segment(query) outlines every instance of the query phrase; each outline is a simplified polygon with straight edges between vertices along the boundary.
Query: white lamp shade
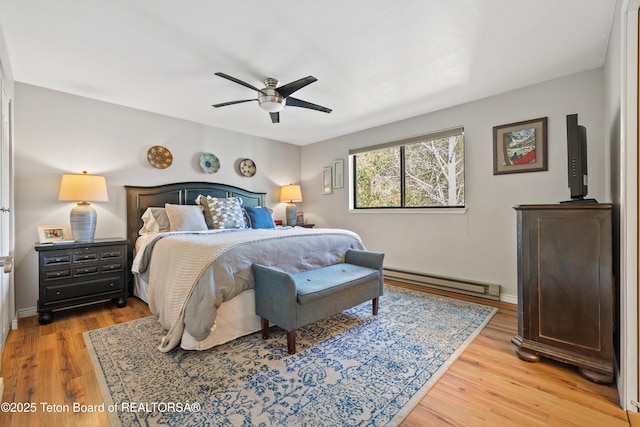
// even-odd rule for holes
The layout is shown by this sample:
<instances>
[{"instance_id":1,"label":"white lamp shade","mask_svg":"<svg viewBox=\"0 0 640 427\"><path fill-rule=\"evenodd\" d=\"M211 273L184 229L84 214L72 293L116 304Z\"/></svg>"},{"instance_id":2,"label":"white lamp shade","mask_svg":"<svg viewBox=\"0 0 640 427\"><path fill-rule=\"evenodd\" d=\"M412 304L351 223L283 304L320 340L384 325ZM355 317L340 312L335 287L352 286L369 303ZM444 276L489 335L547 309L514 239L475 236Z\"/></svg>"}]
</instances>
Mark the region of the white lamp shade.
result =
<instances>
[{"instance_id":1,"label":"white lamp shade","mask_svg":"<svg viewBox=\"0 0 640 427\"><path fill-rule=\"evenodd\" d=\"M95 209L88 203L93 201L100 202L104 202L108 201L108 196L105 178L101 176L89 175L85 172L82 174L66 174L62 176L59 197L59 201L73 201L77 202L77 206L72 209L70 213L70 220L71 230L74 240L78 242L92 242L94 238L97 219L97 215Z\"/></svg>"},{"instance_id":2,"label":"white lamp shade","mask_svg":"<svg viewBox=\"0 0 640 427\"><path fill-rule=\"evenodd\" d=\"M296 202L302 202L301 187L298 185L286 185L281 187L280 200L282 202L287 202L291 203Z\"/></svg>"},{"instance_id":3,"label":"white lamp shade","mask_svg":"<svg viewBox=\"0 0 640 427\"><path fill-rule=\"evenodd\" d=\"M90 202L94 201L99 202L105 202L109 200L107 190L105 178L103 176L89 175L85 172L82 174L63 174L61 182L59 196L60 201Z\"/></svg>"}]
</instances>

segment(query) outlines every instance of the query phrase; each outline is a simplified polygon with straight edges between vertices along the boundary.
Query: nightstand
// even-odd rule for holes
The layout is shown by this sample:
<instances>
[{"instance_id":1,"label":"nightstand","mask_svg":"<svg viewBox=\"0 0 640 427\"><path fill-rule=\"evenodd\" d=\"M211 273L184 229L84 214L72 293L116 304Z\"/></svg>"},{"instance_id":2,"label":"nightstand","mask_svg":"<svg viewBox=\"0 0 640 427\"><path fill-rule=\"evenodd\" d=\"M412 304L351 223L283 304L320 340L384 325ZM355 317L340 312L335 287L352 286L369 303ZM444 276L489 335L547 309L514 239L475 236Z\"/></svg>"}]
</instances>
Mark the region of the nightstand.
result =
<instances>
[{"instance_id":1,"label":"nightstand","mask_svg":"<svg viewBox=\"0 0 640 427\"><path fill-rule=\"evenodd\" d=\"M42 325L50 323L53 319L52 311L71 308L86 304L100 302L111 299L116 300L117 307L124 307L127 303L127 239L97 239L90 243L36 244L35 249L39 255L39 297L37 305L39 316L38 322Z\"/></svg>"}]
</instances>

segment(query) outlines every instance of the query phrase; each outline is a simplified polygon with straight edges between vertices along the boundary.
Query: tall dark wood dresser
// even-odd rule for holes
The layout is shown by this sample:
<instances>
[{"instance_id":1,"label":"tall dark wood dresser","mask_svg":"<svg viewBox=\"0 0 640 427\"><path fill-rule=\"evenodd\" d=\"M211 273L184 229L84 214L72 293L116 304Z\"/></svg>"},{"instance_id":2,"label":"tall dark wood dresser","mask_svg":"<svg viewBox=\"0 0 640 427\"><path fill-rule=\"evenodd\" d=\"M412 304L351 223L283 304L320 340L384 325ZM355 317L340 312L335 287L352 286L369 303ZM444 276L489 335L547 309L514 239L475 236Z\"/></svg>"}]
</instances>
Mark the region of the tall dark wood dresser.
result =
<instances>
[{"instance_id":1,"label":"tall dark wood dresser","mask_svg":"<svg viewBox=\"0 0 640 427\"><path fill-rule=\"evenodd\" d=\"M538 362L541 356L577 366L583 376L597 383L609 383L613 381L613 348L614 294L612 272L612 204L570 202L558 204L514 206L517 213L518 296L518 335L511 340L517 346L516 353L523 361Z\"/></svg>"}]
</instances>

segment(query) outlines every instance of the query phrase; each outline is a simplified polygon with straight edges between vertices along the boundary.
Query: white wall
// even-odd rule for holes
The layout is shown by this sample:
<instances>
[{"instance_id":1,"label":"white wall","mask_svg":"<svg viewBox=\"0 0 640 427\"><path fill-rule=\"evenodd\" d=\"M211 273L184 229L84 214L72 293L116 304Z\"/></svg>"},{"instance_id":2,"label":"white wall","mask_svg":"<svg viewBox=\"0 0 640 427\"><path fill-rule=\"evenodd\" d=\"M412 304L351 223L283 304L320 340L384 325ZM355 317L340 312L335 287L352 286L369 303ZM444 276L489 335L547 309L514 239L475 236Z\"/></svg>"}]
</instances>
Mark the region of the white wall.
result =
<instances>
[{"instance_id":1,"label":"white wall","mask_svg":"<svg viewBox=\"0 0 640 427\"><path fill-rule=\"evenodd\" d=\"M110 202L93 204L98 214L96 238L126 236L126 203L124 185L155 185L173 182L194 181L218 182L267 193L267 205L273 209L275 218L284 218L284 205L278 202L278 189L281 185L298 182L300 174L300 147L284 143L232 132L199 124L28 85L15 84L15 115L16 261L15 270L17 307L21 316L34 315L38 293L38 266L34 243L38 240L37 225L63 225L69 223L69 213L74 204L57 200L61 175L65 173L80 173L84 170L106 177ZM152 168L146 160L146 151L155 144L167 147L173 153L173 165L163 170ZM220 159L221 167L216 174L204 174L197 161L203 152L212 152ZM241 158L252 158L257 164L257 174L250 178L240 175L237 166Z\"/></svg>"},{"instance_id":2,"label":"white wall","mask_svg":"<svg viewBox=\"0 0 640 427\"><path fill-rule=\"evenodd\" d=\"M37 225L67 224L71 204L56 201L61 173L86 171L106 175L111 202L94 204L98 212L97 237L125 236L125 196L123 185L151 185L179 181L209 180L270 193L269 206L276 209L275 217L283 217L282 205L277 202L277 186L302 179L304 203L299 205L307 221L322 226L349 228L359 233L369 249L385 251L387 267L498 283L502 285L502 300L516 302L516 263L515 204L555 203L567 199L565 114L578 113L580 122L588 128L589 152L590 197L606 202L605 181L603 115L603 71L598 69L312 145L300 147L241 134L23 84L16 84L15 107L16 171L16 297L18 310L34 308L37 298L37 260L33 245L37 238ZM349 213L348 208L348 186L323 196L320 189L321 168L340 158L347 159L348 149L397 139L458 125L465 126L466 184L466 213L458 214L419 212L395 213ZM549 171L493 176L493 126L547 116ZM145 153L153 145L164 145L174 153L174 164L166 170L154 169L146 163ZM212 152L220 158L223 167L216 175L203 174L196 162L204 151ZM242 177L236 170L237 161L245 157L255 159L259 172L252 178Z\"/></svg>"},{"instance_id":3,"label":"white wall","mask_svg":"<svg viewBox=\"0 0 640 427\"><path fill-rule=\"evenodd\" d=\"M614 253L616 281L616 299L619 303L615 334L615 345L617 368L616 382L622 408L635 413L638 409L631 403L638 400L639 373L638 368L638 239L638 198L638 127L638 14L639 0L619 0L613 22L604 69L605 99L604 121L605 137L610 155L608 163L609 188L614 206Z\"/></svg>"},{"instance_id":4,"label":"white wall","mask_svg":"<svg viewBox=\"0 0 640 427\"><path fill-rule=\"evenodd\" d=\"M554 203L568 199L566 152L566 114L579 113L579 123L587 127L589 148L589 196L601 202L607 202L603 129L603 70L597 69L575 75L349 135L302 147L302 178L305 218L319 226L349 228L359 233L368 249L386 252L385 267L470 279L501 284L502 300L515 303L517 294L516 238L516 215L512 205ZM321 167L331 165L334 159L347 159L349 149L376 144L448 128L463 124L465 132L465 195L467 208L465 213L436 213L421 211L398 213L377 212L373 213L349 212L348 185L330 195L322 195L320 189ZM548 116L548 171L493 176L493 127Z\"/></svg>"}]
</instances>

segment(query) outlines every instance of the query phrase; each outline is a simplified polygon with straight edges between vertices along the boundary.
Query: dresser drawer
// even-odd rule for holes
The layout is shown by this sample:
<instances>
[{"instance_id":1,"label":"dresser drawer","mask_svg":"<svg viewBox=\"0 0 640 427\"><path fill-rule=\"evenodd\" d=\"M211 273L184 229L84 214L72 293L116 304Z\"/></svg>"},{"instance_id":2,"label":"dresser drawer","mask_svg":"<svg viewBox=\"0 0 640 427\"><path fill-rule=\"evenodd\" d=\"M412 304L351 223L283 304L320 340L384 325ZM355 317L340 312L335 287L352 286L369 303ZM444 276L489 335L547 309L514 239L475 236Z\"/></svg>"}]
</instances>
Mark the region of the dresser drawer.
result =
<instances>
[{"instance_id":1,"label":"dresser drawer","mask_svg":"<svg viewBox=\"0 0 640 427\"><path fill-rule=\"evenodd\" d=\"M104 272L112 272L121 271L125 268L123 262L118 262L116 263L103 263L101 266L101 271Z\"/></svg>"},{"instance_id":2,"label":"dresser drawer","mask_svg":"<svg viewBox=\"0 0 640 427\"><path fill-rule=\"evenodd\" d=\"M46 268L41 271L42 279L45 282L74 278L89 278L92 276L100 274L103 271L118 271L118 269L112 268L108 270L104 270L104 267L99 264L91 264L83 265L79 264L78 266L72 265L71 268L62 269L58 268Z\"/></svg>"},{"instance_id":3,"label":"dresser drawer","mask_svg":"<svg viewBox=\"0 0 640 427\"><path fill-rule=\"evenodd\" d=\"M72 255L68 253L54 253L47 254L42 254L42 267L52 266L56 266L68 264L72 263Z\"/></svg>"},{"instance_id":4,"label":"dresser drawer","mask_svg":"<svg viewBox=\"0 0 640 427\"><path fill-rule=\"evenodd\" d=\"M90 275L98 274L99 272L99 266L97 265L90 265L92 266L80 267L74 268L74 277L84 277Z\"/></svg>"},{"instance_id":5,"label":"dresser drawer","mask_svg":"<svg viewBox=\"0 0 640 427\"><path fill-rule=\"evenodd\" d=\"M70 300L75 298L86 297L102 294L121 293L123 289L123 282L121 277L115 276L111 278L105 278L77 283L66 284L47 286L45 290L45 296L47 303L50 303L63 300Z\"/></svg>"},{"instance_id":6,"label":"dresser drawer","mask_svg":"<svg viewBox=\"0 0 640 427\"><path fill-rule=\"evenodd\" d=\"M103 260L117 259L120 258L120 259L124 257L125 250L126 249L121 246L117 246L119 247L115 247L103 248L100 252L100 259Z\"/></svg>"},{"instance_id":7,"label":"dresser drawer","mask_svg":"<svg viewBox=\"0 0 640 427\"><path fill-rule=\"evenodd\" d=\"M73 262L78 262L95 261L99 259L99 253L96 251L91 251L89 252L84 251L77 253L73 253Z\"/></svg>"},{"instance_id":8,"label":"dresser drawer","mask_svg":"<svg viewBox=\"0 0 640 427\"><path fill-rule=\"evenodd\" d=\"M69 269L59 270L46 270L42 273L44 277L42 278L46 281L61 279L65 279L71 277L72 275L72 271L69 267Z\"/></svg>"}]
</instances>

